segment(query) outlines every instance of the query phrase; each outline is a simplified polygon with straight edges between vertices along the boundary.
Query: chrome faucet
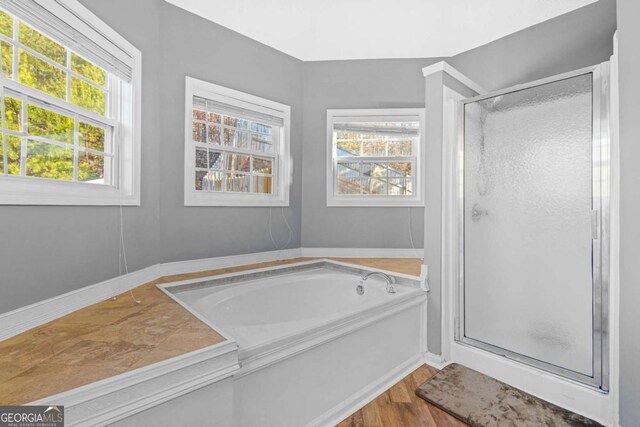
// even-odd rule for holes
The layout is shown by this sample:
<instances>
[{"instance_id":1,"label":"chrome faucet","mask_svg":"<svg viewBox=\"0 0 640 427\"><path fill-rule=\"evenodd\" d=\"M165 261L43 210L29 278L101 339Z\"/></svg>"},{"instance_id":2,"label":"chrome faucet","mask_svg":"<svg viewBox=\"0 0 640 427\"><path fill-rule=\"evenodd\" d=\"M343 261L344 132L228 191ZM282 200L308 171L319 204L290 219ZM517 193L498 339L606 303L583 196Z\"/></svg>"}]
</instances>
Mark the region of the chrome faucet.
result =
<instances>
[{"instance_id":1,"label":"chrome faucet","mask_svg":"<svg viewBox=\"0 0 640 427\"><path fill-rule=\"evenodd\" d=\"M376 271L365 274L362 278L362 282L366 281L369 277L376 275L382 277L386 282L387 283L386 290L388 293L396 293L395 287L393 286L395 283L395 279L387 274L382 272L381 272Z\"/></svg>"}]
</instances>

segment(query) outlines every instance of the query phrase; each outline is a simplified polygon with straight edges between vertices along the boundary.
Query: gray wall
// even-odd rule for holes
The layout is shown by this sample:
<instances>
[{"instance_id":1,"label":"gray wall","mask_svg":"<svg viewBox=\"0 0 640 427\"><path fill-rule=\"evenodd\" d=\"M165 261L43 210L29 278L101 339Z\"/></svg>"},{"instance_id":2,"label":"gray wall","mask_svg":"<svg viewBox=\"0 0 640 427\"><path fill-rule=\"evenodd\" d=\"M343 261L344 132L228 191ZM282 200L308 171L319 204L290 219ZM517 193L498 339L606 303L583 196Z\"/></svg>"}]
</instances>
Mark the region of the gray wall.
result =
<instances>
[{"instance_id":1,"label":"gray wall","mask_svg":"<svg viewBox=\"0 0 640 427\"><path fill-rule=\"evenodd\" d=\"M637 426L640 422L640 313L637 306L640 302L640 265L639 261L640 229L640 204L638 196L640 192L640 168L638 164L640 157L640 42L640 3L636 0L618 0L619 73L620 143L620 377L620 425L626 427Z\"/></svg>"},{"instance_id":2,"label":"gray wall","mask_svg":"<svg viewBox=\"0 0 640 427\"><path fill-rule=\"evenodd\" d=\"M302 62L232 31L162 1L162 66L161 71L162 109L161 114L162 138L156 142L161 146L160 162L161 168L157 183L161 188L160 211L160 260L166 262L275 250L268 231L269 208L197 207L184 207L183 194L184 120L184 81L186 75L277 101L291 106L291 152L293 159L293 185L290 195L290 207L284 209L284 213L294 232L287 248L300 247L301 210L302 102ZM273 236L280 248L286 243L289 233L283 221L281 208L272 208Z\"/></svg>"},{"instance_id":3,"label":"gray wall","mask_svg":"<svg viewBox=\"0 0 640 427\"><path fill-rule=\"evenodd\" d=\"M612 51L612 38L616 28L616 9L615 0L601 0L595 3L513 34L477 48L452 57L449 62L454 66L488 90L505 88L516 84L523 83L607 61Z\"/></svg>"},{"instance_id":4,"label":"gray wall","mask_svg":"<svg viewBox=\"0 0 640 427\"><path fill-rule=\"evenodd\" d=\"M113 207L0 206L0 267L0 313L99 282L118 275L118 250L119 210ZM156 263L158 258L158 187L154 185L158 172L159 147L156 143L161 136L157 120L160 104L159 77L156 71L160 66L158 57L159 9L157 0L143 0L137 1L115 0L108 2L97 0L82 0L83 3L143 51L142 158L142 193L141 206L124 208L126 239L129 270L136 270Z\"/></svg>"},{"instance_id":5,"label":"gray wall","mask_svg":"<svg viewBox=\"0 0 640 427\"><path fill-rule=\"evenodd\" d=\"M403 60L372 60L304 62L304 115L303 119L304 153L302 167L304 171L302 216L303 220L302 247L393 248L411 248L408 221L408 208L330 207L326 207L326 110L342 108L397 108L424 107L424 79L420 69L441 59L407 59ZM424 208L412 208L411 212L414 243L417 248L423 248Z\"/></svg>"},{"instance_id":6,"label":"gray wall","mask_svg":"<svg viewBox=\"0 0 640 427\"><path fill-rule=\"evenodd\" d=\"M274 250L267 227L268 208L185 208L183 204L184 76L189 75L292 105L291 147L294 164L294 179L289 208L273 210L273 233L277 245L283 247L290 235L281 215L286 216L293 231L288 247L300 247L301 173L302 65L300 61L159 0L124 1L81 0L83 4L141 50L143 55L142 152L142 196L141 207L124 207L125 242L130 272L162 262ZM119 274L118 257L119 209L114 207L74 207L0 206L0 221L6 225L0 230L0 302L0 314L14 309L114 277Z\"/></svg>"}]
</instances>

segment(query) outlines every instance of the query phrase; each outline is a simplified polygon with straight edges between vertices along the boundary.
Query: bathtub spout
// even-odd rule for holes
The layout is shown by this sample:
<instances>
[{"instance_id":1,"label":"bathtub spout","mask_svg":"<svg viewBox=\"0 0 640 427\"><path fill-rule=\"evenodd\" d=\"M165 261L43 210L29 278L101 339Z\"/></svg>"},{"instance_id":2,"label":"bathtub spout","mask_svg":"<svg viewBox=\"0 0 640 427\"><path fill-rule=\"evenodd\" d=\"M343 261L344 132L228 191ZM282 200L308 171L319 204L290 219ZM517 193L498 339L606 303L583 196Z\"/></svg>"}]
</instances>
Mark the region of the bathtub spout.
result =
<instances>
[{"instance_id":1,"label":"bathtub spout","mask_svg":"<svg viewBox=\"0 0 640 427\"><path fill-rule=\"evenodd\" d=\"M395 279L387 274L382 272L381 272L376 271L365 274L362 278L362 280L365 281L370 277L375 275L378 276L382 277L387 283L386 290L388 293L396 293L395 287L393 286L395 283Z\"/></svg>"}]
</instances>

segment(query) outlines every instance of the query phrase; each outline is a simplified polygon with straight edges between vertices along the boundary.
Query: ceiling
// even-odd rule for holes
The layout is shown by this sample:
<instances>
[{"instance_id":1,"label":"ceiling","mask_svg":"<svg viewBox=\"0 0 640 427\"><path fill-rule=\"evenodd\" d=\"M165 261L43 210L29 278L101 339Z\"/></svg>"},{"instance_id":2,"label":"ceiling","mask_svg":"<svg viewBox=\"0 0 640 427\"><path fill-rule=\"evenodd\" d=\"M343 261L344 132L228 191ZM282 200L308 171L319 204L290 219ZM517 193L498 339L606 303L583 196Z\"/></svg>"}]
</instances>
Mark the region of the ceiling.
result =
<instances>
[{"instance_id":1,"label":"ceiling","mask_svg":"<svg viewBox=\"0 0 640 427\"><path fill-rule=\"evenodd\" d=\"M166 1L304 61L385 58L414 58L452 56L597 1L595 0L342 0L168 0Z\"/></svg>"}]
</instances>

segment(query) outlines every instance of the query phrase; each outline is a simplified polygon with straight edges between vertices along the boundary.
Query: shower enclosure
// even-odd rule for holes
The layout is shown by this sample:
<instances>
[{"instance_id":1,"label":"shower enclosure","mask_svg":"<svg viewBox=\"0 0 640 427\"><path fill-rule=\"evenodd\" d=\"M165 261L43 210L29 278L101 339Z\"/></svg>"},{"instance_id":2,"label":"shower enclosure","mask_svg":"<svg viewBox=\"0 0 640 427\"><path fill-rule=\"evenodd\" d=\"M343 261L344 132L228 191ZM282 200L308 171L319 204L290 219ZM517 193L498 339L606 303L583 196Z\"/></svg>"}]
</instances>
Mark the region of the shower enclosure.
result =
<instances>
[{"instance_id":1,"label":"shower enclosure","mask_svg":"<svg viewBox=\"0 0 640 427\"><path fill-rule=\"evenodd\" d=\"M456 340L604 390L608 388L607 349L608 226L608 67L607 63L509 89L461 101L459 112L458 192L460 253L459 257Z\"/></svg>"}]
</instances>

